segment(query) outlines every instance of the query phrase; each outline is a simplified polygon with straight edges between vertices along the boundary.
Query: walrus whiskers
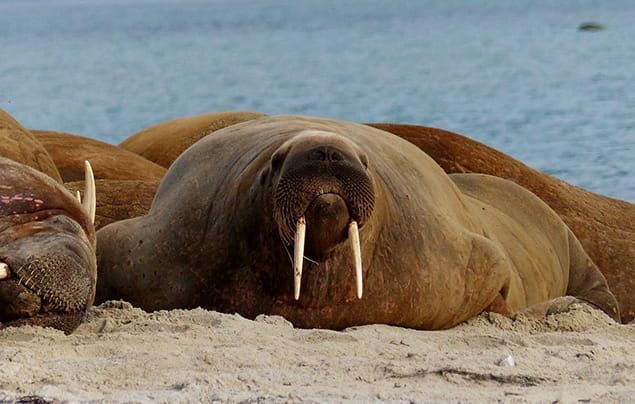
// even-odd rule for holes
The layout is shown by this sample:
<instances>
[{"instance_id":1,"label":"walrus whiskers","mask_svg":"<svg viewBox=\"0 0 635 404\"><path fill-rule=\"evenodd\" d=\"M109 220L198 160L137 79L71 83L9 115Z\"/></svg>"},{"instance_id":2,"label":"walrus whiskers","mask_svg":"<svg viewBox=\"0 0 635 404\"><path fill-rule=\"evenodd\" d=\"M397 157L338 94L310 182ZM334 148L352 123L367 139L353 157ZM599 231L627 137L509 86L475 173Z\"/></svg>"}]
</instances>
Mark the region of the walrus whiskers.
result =
<instances>
[{"instance_id":1,"label":"walrus whiskers","mask_svg":"<svg viewBox=\"0 0 635 404\"><path fill-rule=\"evenodd\" d=\"M297 222L294 246L294 296L295 300L299 300L300 292L303 260L304 256L304 249L306 230L306 221L303 215Z\"/></svg>"},{"instance_id":2,"label":"walrus whiskers","mask_svg":"<svg viewBox=\"0 0 635 404\"><path fill-rule=\"evenodd\" d=\"M95 181L93 171L89 161L86 160L84 163L85 169L85 183L84 200L82 206L85 211L88 215L93 224L95 220L96 204L96 196Z\"/></svg>"},{"instance_id":3,"label":"walrus whiskers","mask_svg":"<svg viewBox=\"0 0 635 404\"><path fill-rule=\"evenodd\" d=\"M0 281L9 277L9 266L5 263L0 262Z\"/></svg>"},{"instance_id":4,"label":"walrus whiskers","mask_svg":"<svg viewBox=\"0 0 635 404\"><path fill-rule=\"evenodd\" d=\"M349 238L352 244L354 261L356 277L356 283L357 295L358 299L361 299L363 295L363 278L361 252L360 240L359 235L358 226L356 221L352 221L349 225Z\"/></svg>"}]
</instances>

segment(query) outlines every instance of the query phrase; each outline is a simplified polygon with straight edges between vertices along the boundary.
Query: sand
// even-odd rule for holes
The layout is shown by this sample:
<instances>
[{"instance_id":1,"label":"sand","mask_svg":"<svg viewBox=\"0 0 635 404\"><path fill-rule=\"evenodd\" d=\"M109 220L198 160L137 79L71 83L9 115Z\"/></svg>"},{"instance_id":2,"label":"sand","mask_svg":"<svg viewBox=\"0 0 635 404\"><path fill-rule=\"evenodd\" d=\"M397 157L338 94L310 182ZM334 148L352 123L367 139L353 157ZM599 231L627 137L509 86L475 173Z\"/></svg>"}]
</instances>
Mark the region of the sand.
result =
<instances>
[{"instance_id":1,"label":"sand","mask_svg":"<svg viewBox=\"0 0 635 404\"><path fill-rule=\"evenodd\" d=\"M124 302L108 302L90 310L86 323L69 337L56 330L30 327L0 330L0 401L21 399L25 402L66 401L205 402L324 402L359 401L424 402L434 401L573 402L626 402L635 400L635 325L619 325L600 312L583 305L574 305L570 312L553 315L540 321L521 317L513 321L499 315L486 313L460 326L444 331L418 331L382 325L356 327L341 331L295 329L282 317L262 316L253 321L238 316L197 309L146 313ZM500 363L511 355L516 366L505 366Z\"/></svg>"}]
</instances>

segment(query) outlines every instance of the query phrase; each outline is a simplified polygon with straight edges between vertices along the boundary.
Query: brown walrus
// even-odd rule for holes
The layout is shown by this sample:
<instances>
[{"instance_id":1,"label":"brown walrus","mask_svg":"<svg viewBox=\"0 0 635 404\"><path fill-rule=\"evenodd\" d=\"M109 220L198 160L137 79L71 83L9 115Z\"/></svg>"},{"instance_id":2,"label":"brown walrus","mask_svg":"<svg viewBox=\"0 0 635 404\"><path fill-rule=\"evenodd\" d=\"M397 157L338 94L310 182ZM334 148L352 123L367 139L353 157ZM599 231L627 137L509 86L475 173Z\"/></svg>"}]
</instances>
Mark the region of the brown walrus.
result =
<instances>
[{"instance_id":1,"label":"brown walrus","mask_svg":"<svg viewBox=\"0 0 635 404\"><path fill-rule=\"evenodd\" d=\"M136 133L121 143L120 147L137 154L166 168L187 148L203 137L212 132L235 124L265 116L264 114L252 112L221 112L217 113L209 113L175 119L157 124Z\"/></svg>"},{"instance_id":2,"label":"brown walrus","mask_svg":"<svg viewBox=\"0 0 635 404\"><path fill-rule=\"evenodd\" d=\"M603 277L562 220L535 195L508 180L482 175L466 174L450 177L419 148L389 133L362 125L314 117L265 117L226 128L197 142L176 160L163 181L147 216L114 223L98 231L98 300L121 298L147 310L201 307L253 317L262 313L282 315L299 327L342 328L355 325L381 323L424 329L441 329L455 325L490 307L506 313L539 307L545 311L560 305L559 296L572 295L571 301L586 301L619 320L618 306Z\"/></svg>"},{"instance_id":3,"label":"brown walrus","mask_svg":"<svg viewBox=\"0 0 635 404\"><path fill-rule=\"evenodd\" d=\"M86 187L84 204L80 205L73 195L51 178L32 168L9 159L0 157L0 326L37 325L54 327L69 333L75 329L94 300L96 279L95 244L95 231L91 220L94 214L95 189L90 165L86 163Z\"/></svg>"},{"instance_id":4,"label":"brown walrus","mask_svg":"<svg viewBox=\"0 0 635 404\"><path fill-rule=\"evenodd\" d=\"M0 109L0 157L4 157L21 163L40 171L59 182L63 181L52 159L42 145L36 140L32 134L21 125L11 116L4 111Z\"/></svg>"},{"instance_id":5,"label":"brown walrus","mask_svg":"<svg viewBox=\"0 0 635 404\"><path fill-rule=\"evenodd\" d=\"M635 204L607 197L590 192L533 169L518 161L500 152L468 138L455 133L439 129L413 125L389 124L371 124L371 126L390 132L414 144L435 160L448 173L483 173L511 180L534 193L550 206L564 221L580 241L583 247L605 276L612 291L619 302L623 321L628 322L635 318Z\"/></svg>"},{"instance_id":6,"label":"brown walrus","mask_svg":"<svg viewBox=\"0 0 635 404\"><path fill-rule=\"evenodd\" d=\"M136 154L112 145L92 139L76 135L60 132L36 130L31 130L36 139L41 143L52 158L64 182L80 181L84 174L84 161L90 161L93 168L96 179L125 180L159 180L165 175L166 169Z\"/></svg>"},{"instance_id":7,"label":"brown walrus","mask_svg":"<svg viewBox=\"0 0 635 404\"><path fill-rule=\"evenodd\" d=\"M96 180L96 202L95 229L98 230L107 225L114 222L145 215L149 210L160 181L156 180L148 180L144 181L134 180ZM64 184L73 194L84 188L84 183L79 181Z\"/></svg>"}]
</instances>

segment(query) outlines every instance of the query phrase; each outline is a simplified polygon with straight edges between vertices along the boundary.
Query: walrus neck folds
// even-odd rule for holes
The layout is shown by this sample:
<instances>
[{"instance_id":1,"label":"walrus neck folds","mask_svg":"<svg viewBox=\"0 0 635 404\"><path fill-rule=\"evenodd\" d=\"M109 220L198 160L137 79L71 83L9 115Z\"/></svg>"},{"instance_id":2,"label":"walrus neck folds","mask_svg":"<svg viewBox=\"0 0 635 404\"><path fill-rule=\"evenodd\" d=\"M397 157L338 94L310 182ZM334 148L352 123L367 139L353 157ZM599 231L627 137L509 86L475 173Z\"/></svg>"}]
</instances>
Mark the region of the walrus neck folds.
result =
<instances>
[{"instance_id":1,"label":"walrus neck folds","mask_svg":"<svg viewBox=\"0 0 635 404\"><path fill-rule=\"evenodd\" d=\"M281 239L285 246L293 247L294 299L300 299L303 262L305 258L318 262L324 260L334 248L346 241L350 243L355 271L357 297L361 299L363 292L363 276L359 230L371 216L375 201L374 185L367 171L367 160L349 140L331 133L315 131L305 131L284 144L271 158L271 174L277 176L273 197L273 213Z\"/></svg>"}]
</instances>

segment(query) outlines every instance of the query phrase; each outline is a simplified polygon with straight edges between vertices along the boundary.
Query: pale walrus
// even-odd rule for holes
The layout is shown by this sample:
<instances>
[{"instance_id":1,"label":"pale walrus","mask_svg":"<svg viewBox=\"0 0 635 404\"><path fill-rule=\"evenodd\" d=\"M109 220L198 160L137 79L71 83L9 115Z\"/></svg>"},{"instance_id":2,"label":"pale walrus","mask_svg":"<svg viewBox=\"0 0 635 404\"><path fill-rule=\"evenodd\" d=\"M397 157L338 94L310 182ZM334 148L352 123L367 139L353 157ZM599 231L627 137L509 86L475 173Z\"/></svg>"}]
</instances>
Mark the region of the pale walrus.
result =
<instances>
[{"instance_id":1,"label":"pale walrus","mask_svg":"<svg viewBox=\"0 0 635 404\"><path fill-rule=\"evenodd\" d=\"M440 129L414 125L388 124L368 124L392 133L414 144L435 160L448 173L483 173L511 180L534 193L552 208L564 221L580 241L585 250L607 279L610 289L618 299L623 322L630 322L635 316L635 204L592 193L529 167L522 163L494 149L461 135Z\"/></svg>"},{"instance_id":2,"label":"pale walrus","mask_svg":"<svg viewBox=\"0 0 635 404\"><path fill-rule=\"evenodd\" d=\"M228 127L196 143L175 161L161 184L148 216L110 224L98 232L98 300L121 298L147 310L201 307L227 312L236 312L251 318L262 313L282 315L297 326L339 329L355 325L381 323L424 329L439 329L453 326L492 306L506 313L560 302L559 296L570 295L594 305L619 319L617 304L604 279L565 224L548 206L524 188L497 177L478 175L448 176L435 162L415 146L391 134L362 125L308 117L267 117Z\"/></svg>"},{"instance_id":3,"label":"pale walrus","mask_svg":"<svg viewBox=\"0 0 635 404\"><path fill-rule=\"evenodd\" d=\"M121 143L120 147L137 154L166 168L186 149L200 139L212 132L235 124L265 116L261 113L251 112L219 112L217 113L208 113L180 118L160 123L142 130L131 136Z\"/></svg>"},{"instance_id":4,"label":"pale walrus","mask_svg":"<svg viewBox=\"0 0 635 404\"><path fill-rule=\"evenodd\" d=\"M42 172L57 181L62 182L61 177L52 159L44 148L31 133L27 130L11 116L0 108L0 157L4 157L19 162Z\"/></svg>"},{"instance_id":5,"label":"pale walrus","mask_svg":"<svg viewBox=\"0 0 635 404\"><path fill-rule=\"evenodd\" d=\"M80 181L83 177L84 161L89 160L93 168L96 179L117 180L153 181L163 179L166 169L136 154L123 149L100 141L77 135L61 132L37 130L30 130L36 139L41 143L53 160L64 182Z\"/></svg>"},{"instance_id":6,"label":"pale walrus","mask_svg":"<svg viewBox=\"0 0 635 404\"><path fill-rule=\"evenodd\" d=\"M75 329L82 319L86 310L93 303L96 283L95 234L91 219L94 214L95 188L90 165L86 162L86 188L83 206L61 185L49 177L25 165L0 157L0 328L7 326L29 325L50 326L69 332Z\"/></svg>"}]
</instances>

